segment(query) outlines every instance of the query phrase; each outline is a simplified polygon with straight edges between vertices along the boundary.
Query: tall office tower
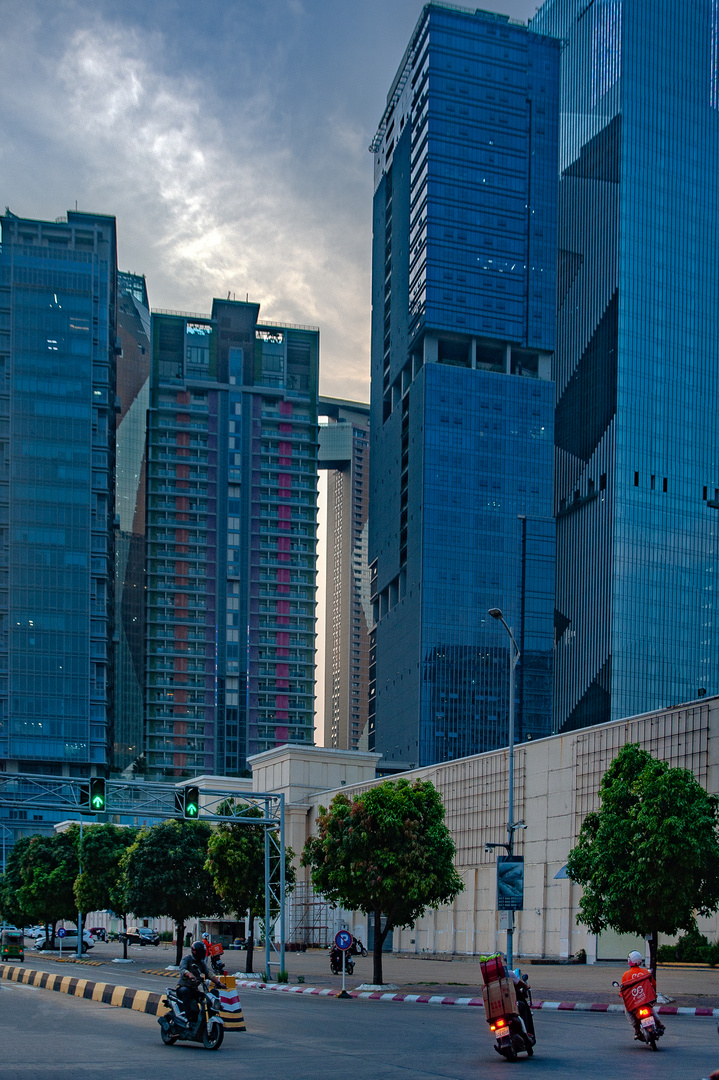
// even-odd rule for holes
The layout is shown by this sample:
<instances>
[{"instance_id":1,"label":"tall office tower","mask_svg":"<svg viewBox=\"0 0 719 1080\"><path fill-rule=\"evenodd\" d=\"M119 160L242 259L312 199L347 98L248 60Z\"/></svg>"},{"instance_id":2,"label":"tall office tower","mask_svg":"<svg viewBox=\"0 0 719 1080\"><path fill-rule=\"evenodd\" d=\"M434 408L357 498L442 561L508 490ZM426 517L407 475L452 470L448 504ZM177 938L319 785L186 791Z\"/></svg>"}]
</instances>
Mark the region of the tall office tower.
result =
<instances>
[{"instance_id":1,"label":"tall office tower","mask_svg":"<svg viewBox=\"0 0 719 1080\"><path fill-rule=\"evenodd\" d=\"M389 92L386 109L371 148L374 158L370 563L377 618L370 656L370 745L383 752L386 764L427 764L507 744L509 639L486 611L501 607L523 653L518 675L517 738L546 734L551 730L554 546L552 510L553 389L550 360L554 348L559 44L501 16L426 4Z\"/></svg>"},{"instance_id":2,"label":"tall office tower","mask_svg":"<svg viewBox=\"0 0 719 1080\"><path fill-rule=\"evenodd\" d=\"M116 345L116 233L114 217L73 212L55 222L21 219L8 211L0 220L3 234L0 258L0 660L0 755L5 769L85 776L106 769L112 742L112 687L115 355Z\"/></svg>"},{"instance_id":3,"label":"tall office tower","mask_svg":"<svg viewBox=\"0 0 719 1080\"><path fill-rule=\"evenodd\" d=\"M367 552L369 489L369 405L320 397L319 413L327 421L319 427L319 468L328 471L324 724L326 745L337 749L359 749L366 726L368 707L369 634L373 624Z\"/></svg>"},{"instance_id":4,"label":"tall office tower","mask_svg":"<svg viewBox=\"0 0 719 1080\"><path fill-rule=\"evenodd\" d=\"M258 323L259 305L214 300L211 317L153 312L147 489L147 761L151 774L179 775L202 772L236 773L244 770L247 756L285 742L313 742L317 492L317 399L319 332L314 328Z\"/></svg>"},{"instance_id":5,"label":"tall office tower","mask_svg":"<svg viewBox=\"0 0 719 1080\"><path fill-rule=\"evenodd\" d=\"M121 349L117 362L116 465L115 620L115 649L114 767L121 770L135 762L142 768L144 744L145 628L145 526L147 410L149 406L150 368L150 312L144 276L118 272L117 323Z\"/></svg>"},{"instance_id":6,"label":"tall office tower","mask_svg":"<svg viewBox=\"0 0 719 1080\"><path fill-rule=\"evenodd\" d=\"M591 6L574 0L551 0L536 15L531 28L563 39L561 111L556 441L557 578L556 723L561 730L580 727L719 692L719 634L714 587L719 535L719 374L716 314L719 274L714 239L719 223L719 189L714 178L719 154L719 10L714 0L680 4L665 0L596 1Z\"/></svg>"}]
</instances>

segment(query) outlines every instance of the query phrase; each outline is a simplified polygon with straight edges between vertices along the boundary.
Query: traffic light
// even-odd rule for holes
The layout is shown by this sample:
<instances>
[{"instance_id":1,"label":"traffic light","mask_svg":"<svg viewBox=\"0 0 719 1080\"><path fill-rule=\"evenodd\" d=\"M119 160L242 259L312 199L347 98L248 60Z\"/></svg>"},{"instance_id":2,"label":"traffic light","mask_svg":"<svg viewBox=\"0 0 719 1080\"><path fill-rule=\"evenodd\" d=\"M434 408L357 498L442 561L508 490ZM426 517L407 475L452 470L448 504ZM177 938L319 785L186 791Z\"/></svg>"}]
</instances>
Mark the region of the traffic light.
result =
<instances>
[{"instance_id":1,"label":"traffic light","mask_svg":"<svg viewBox=\"0 0 719 1080\"><path fill-rule=\"evenodd\" d=\"M199 789L196 787L186 787L184 790L184 817L190 819L197 819L199 812Z\"/></svg>"},{"instance_id":2,"label":"traffic light","mask_svg":"<svg viewBox=\"0 0 719 1080\"><path fill-rule=\"evenodd\" d=\"M97 813L103 812L106 807L106 782L104 778L92 778L90 782L90 788L89 797L91 810Z\"/></svg>"}]
</instances>

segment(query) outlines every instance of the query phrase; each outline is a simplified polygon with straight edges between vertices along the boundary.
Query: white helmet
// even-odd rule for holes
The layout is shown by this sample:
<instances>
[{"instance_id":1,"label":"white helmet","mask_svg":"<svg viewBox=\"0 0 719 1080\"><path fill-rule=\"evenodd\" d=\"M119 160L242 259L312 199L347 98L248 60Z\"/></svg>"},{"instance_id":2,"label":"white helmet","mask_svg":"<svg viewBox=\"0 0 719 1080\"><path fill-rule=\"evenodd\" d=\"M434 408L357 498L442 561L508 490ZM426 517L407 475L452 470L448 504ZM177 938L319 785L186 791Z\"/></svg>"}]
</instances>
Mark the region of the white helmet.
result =
<instances>
[{"instance_id":1,"label":"white helmet","mask_svg":"<svg viewBox=\"0 0 719 1080\"><path fill-rule=\"evenodd\" d=\"M643 961L643 956L636 950L629 953L628 958L628 962L629 966L640 966Z\"/></svg>"}]
</instances>

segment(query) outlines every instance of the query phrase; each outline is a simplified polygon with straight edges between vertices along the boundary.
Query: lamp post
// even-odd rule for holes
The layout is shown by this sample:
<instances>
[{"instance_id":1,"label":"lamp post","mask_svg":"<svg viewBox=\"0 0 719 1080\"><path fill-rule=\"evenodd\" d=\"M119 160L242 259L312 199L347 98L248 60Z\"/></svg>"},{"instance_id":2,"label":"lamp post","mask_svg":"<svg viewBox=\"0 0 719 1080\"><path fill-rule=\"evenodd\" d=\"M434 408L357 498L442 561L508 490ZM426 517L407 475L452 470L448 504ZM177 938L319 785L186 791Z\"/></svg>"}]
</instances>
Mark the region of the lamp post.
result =
<instances>
[{"instance_id":1,"label":"lamp post","mask_svg":"<svg viewBox=\"0 0 719 1080\"><path fill-rule=\"evenodd\" d=\"M491 608L487 613L502 623L509 636L513 649L510 649L508 729L508 820L507 824L508 840L506 844L486 844L487 849L501 846L505 848L509 857L513 856L513 836L516 829L526 827L523 822L514 823L514 750L515 728L515 670L520 657L520 652L512 631L499 608ZM507 965L511 969L513 958L514 912L510 911L507 932Z\"/></svg>"}]
</instances>

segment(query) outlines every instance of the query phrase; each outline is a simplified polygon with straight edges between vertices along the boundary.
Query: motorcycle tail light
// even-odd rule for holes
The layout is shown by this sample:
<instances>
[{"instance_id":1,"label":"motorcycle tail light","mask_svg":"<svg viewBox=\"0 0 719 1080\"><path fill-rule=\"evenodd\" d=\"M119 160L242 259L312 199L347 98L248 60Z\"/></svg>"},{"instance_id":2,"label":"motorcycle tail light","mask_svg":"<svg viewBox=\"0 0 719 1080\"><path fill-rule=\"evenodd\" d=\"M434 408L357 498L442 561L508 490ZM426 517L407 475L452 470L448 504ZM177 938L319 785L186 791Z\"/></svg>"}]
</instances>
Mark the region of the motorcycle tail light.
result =
<instances>
[{"instance_id":1,"label":"motorcycle tail light","mask_svg":"<svg viewBox=\"0 0 719 1080\"><path fill-rule=\"evenodd\" d=\"M645 1017L649 1015L649 1010L646 1008L641 1008L639 1011L639 1016L641 1017Z\"/></svg>"}]
</instances>

